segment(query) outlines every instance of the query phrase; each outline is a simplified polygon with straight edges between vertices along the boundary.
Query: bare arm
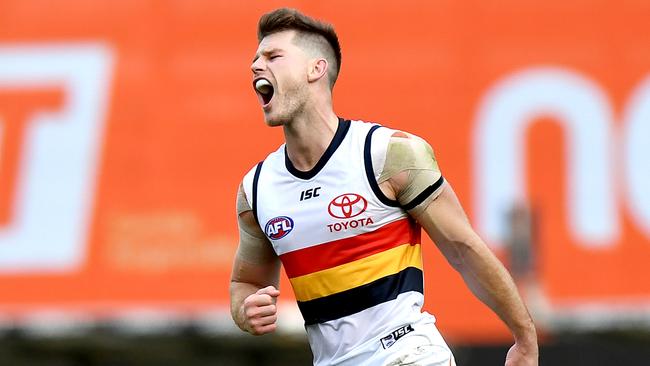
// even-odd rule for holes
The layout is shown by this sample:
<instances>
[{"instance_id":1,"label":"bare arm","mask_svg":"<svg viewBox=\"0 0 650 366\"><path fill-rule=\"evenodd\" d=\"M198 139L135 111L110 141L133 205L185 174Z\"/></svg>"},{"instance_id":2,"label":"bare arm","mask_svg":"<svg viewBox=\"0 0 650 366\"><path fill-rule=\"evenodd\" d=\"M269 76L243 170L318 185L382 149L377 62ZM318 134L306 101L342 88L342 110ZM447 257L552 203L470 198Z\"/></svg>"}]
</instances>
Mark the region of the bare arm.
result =
<instances>
[{"instance_id":1,"label":"bare arm","mask_svg":"<svg viewBox=\"0 0 650 366\"><path fill-rule=\"evenodd\" d=\"M234 321L241 329L255 335L265 334L274 331L276 327L277 313L275 301L279 293L279 280L280 262L268 241L255 221L252 211L239 208L248 206L244 198L241 187L238 195L238 220L240 241L233 265L230 284L231 314Z\"/></svg>"},{"instance_id":2,"label":"bare arm","mask_svg":"<svg viewBox=\"0 0 650 366\"><path fill-rule=\"evenodd\" d=\"M438 197L421 213L416 218L452 266L459 272L474 295L487 305L501 318L511 331L515 339L517 351L528 357L531 362L513 363L524 365L536 365L538 352L536 331L532 320L525 306L509 273L472 228L451 186L447 185Z\"/></svg>"},{"instance_id":3,"label":"bare arm","mask_svg":"<svg viewBox=\"0 0 650 366\"><path fill-rule=\"evenodd\" d=\"M422 226L451 265L459 272L474 295L493 310L504 322L513 334L515 341L506 358L505 366L533 366L538 364L538 350L536 330L532 320L508 272L473 229L451 186L446 181L438 191L409 212ZM438 168L431 150L424 148L416 141L410 140L412 146L402 152L401 161L406 161L405 169L391 168L394 172L379 185L387 198L396 199L404 206L416 195L412 191L422 192L424 188L432 184L437 175ZM427 151L431 154L429 162L421 156ZM386 162L388 166L391 156L387 156ZM406 146L402 141L397 143Z\"/></svg>"}]
</instances>

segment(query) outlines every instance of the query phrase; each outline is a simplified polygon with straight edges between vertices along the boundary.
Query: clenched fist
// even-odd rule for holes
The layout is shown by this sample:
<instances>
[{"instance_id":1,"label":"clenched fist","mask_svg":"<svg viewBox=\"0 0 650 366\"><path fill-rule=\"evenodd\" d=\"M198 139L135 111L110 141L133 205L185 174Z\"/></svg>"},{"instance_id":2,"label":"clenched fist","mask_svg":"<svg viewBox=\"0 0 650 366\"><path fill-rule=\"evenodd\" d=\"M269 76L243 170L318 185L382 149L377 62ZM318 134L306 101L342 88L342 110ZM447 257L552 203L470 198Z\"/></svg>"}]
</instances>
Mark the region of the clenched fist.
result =
<instances>
[{"instance_id":1,"label":"clenched fist","mask_svg":"<svg viewBox=\"0 0 650 366\"><path fill-rule=\"evenodd\" d=\"M276 328L277 313L276 300L280 293L274 286L268 286L257 291L257 292L246 297L240 309L243 322L242 326L244 330L254 335L261 335L273 332Z\"/></svg>"}]
</instances>

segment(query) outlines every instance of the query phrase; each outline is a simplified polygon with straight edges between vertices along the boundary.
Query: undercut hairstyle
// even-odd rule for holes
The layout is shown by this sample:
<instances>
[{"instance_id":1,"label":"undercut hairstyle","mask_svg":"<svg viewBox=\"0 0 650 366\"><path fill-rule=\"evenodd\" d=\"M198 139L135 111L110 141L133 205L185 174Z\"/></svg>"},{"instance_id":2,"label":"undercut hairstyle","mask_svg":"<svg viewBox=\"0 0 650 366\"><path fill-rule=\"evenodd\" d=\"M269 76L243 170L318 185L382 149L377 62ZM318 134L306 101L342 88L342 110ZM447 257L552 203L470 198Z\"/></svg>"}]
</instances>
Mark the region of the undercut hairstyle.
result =
<instances>
[{"instance_id":1,"label":"undercut hairstyle","mask_svg":"<svg viewBox=\"0 0 650 366\"><path fill-rule=\"evenodd\" d=\"M287 8L280 8L263 15L259 20L257 33L258 43L266 36L283 31L290 30L295 30L296 34L293 39L293 43L300 46L304 49L311 50L315 50L326 59L329 65L328 69L328 73L330 88L333 88L339 73L341 65L341 50L338 37L332 25L315 19L308 16L295 9Z\"/></svg>"}]
</instances>

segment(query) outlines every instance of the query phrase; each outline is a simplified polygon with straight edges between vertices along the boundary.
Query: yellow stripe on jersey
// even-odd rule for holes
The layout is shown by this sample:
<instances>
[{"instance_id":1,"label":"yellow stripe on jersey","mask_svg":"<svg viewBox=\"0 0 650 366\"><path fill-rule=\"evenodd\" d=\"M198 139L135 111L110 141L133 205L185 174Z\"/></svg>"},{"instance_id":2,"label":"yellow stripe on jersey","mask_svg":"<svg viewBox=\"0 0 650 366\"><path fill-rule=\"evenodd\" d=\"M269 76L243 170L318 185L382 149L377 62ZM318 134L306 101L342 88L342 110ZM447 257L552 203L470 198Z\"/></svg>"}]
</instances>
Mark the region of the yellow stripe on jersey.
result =
<instances>
[{"instance_id":1,"label":"yellow stripe on jersey","mask_svg":"<svg viewBox=\"0 0 650 366\"><path fill-rule=\"evenodd\" d=\"M303 302L323 297L358 287L372 282L379 279L399 272L408 267L422 268L422 261L420 244L413 245L405 244L358 260L320 271L290 279L297 300Z\"/></svg>"}]
</instances>

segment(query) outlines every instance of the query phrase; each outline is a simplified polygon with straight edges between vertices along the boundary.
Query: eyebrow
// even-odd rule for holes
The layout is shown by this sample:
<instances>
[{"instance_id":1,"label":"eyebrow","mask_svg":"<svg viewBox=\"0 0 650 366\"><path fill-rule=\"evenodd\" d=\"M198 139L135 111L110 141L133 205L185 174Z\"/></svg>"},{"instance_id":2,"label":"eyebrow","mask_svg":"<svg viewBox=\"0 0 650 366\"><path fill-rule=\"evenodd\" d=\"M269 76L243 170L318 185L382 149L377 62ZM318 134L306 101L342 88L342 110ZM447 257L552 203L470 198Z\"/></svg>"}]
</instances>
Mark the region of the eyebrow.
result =
<instances>
[{"instance_id":1,"label":"eyebrow","mask_svg":"<svg viewBox=\"0 0 650 366\"><path fill-rule=\"evenodd\" d=\"M260 52L256 53L252 61L254 63L263 53L263 55L267 55L271 54L275 52L282 51L282 49L278 48L272 48L268 49L265 49Z\"/></svg>"}]
</instances>

